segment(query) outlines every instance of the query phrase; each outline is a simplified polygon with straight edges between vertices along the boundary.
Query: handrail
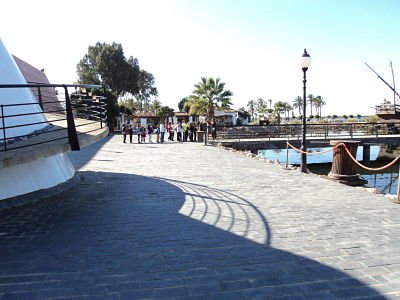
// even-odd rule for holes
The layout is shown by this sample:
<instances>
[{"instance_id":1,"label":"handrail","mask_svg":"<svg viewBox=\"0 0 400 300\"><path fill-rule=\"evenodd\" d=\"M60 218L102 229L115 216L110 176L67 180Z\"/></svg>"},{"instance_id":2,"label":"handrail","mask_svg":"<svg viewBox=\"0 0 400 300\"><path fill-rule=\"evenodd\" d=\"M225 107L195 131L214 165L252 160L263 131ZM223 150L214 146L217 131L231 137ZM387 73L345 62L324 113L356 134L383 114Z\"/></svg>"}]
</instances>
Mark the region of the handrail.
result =
<instances>
[{"instance_id":1,"label":"handrail","mask_svg":"<svg viewBox=\"0 0 400 300\"><path fill-rule=\"evenodd\" d=\"M15 88L34 87L64 87L91 88L100 88L101 86L102 85L86 84L57 84L37 83L28 83L26 84L0 84L0 88Z\"/></svg>"},{"instance_id":2,"label":"handrail","mask_svg":"<svg viewBox=\"0 0 400 300\"><path fill-rule=\"evenodd\" d=\"M24 103L12 103L0 104L0 152L8 151L67 138L73 151L80 149L78 135L76 128L86 125L92 125L90 129L79 133L80 134L94 131L102 128L107 119L106 114L107 113L105 100L105 96L94 96L95 99L87 94L82 93L78 89L77 93L70 92L68 88L80 88L93 89L100 88L100 85L88 84L59 84L37 83L30 82L26 84L0 84L0 89L36 88L34 94L38 102L27 102L33 100L30 98ZM65 92L59 94L54 91L44 91L40 88L61 88ZM91 121L84 124L79 120L79 124L75 125L75 119L87 119ZM67 121L67 127L66 129L54 123ZM63 130L68 133L61 137L58 133L55 137L54 133ZM48 116L46 118L30 118L27 116L40 115ZM36 136L41 136L46 134L50 137L46 138L36 139L30 140ZM100 125L98 129L93 129L96 123ZM14 130L17 128L28 128L25 130ZM38 106L38 107L30 111L30 107ZM18 111L17 107L23 107ZM24 140L24 143L18 142Z\"/></svg>"},{"instance_id":3,"label":"handrail","mask_svg":"<svg viewBox=\"0 0 400 300\"><path fill-rule=\"evenodd\" d=\"M348 122L344 123L311 123L307 124L307 136L316 136L321 137L327 140L334 136L349 136L352 138L359 136L373 135L378 138L381 135L393 134L400 133L400 122ZM252 139L265 138L288 137L300 139L301 135L302 124L271 124L269 125L247 125L225 126L217 126L217 137L219 140L224 139Z\"/></svg>"}]
</instances>

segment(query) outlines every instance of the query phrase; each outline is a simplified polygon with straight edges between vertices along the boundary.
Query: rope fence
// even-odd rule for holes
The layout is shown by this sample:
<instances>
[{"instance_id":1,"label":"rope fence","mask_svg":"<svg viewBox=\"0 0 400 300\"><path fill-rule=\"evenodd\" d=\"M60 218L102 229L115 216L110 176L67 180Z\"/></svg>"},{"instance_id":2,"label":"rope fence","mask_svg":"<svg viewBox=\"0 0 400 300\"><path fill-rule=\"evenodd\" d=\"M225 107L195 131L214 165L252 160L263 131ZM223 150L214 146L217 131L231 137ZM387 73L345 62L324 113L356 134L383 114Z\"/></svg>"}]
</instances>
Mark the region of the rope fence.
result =
<instances>
[{"instance_id":1,"label":"rope fence","mask_svg":"<svg viewBox=\"0 0 400 300\"><path fill-rule=\"evenodd\" d=\"M400 158L400 156L398 156L390 162L387 164L381 167L375 168L371 168L364 165L357 161L355 157L353 156L348 148L345 143L340 143L329 149L324 151L314 152L308 152L302 151L302 150L295 147L288 142L286 143L289 147L302 154L310 155L314 155L326 153L332 151L337 148L343 146L345 150L351 159L360 167L366 170L371 171L381 171L386 169L394 165Z\"/></svg>"},{"instance_id":2,"label":"rope fence","mask_svg":"<svg viewBox=\"0 0 400 300\"><path fill-rule=\"evenodd\" d=\"M286 158L286 168L288 164L288 149L289 147L299 153L309 155L316 155L326 153L332 151L337 148L339 147L343 147L347 154L354 163L363 169L370 171L381 171L389 168L399 161L400 157L400 155L395 158L390 162L383 166L376 168L367 167L359 162L357 160L352 154L350 150L345 143L339 143L331 148L324 151L310 152L302 151L302 150L295 147L288 142L287 141L287 146L286 151L287 149ZM398 180L397 195L397 202L395 203L400 203L400 180ZM400 165L399 168L399 173L398 178L400 178ZM339 176L344 177L347 175L341 175Z\"/></svg>"}]
</instances>

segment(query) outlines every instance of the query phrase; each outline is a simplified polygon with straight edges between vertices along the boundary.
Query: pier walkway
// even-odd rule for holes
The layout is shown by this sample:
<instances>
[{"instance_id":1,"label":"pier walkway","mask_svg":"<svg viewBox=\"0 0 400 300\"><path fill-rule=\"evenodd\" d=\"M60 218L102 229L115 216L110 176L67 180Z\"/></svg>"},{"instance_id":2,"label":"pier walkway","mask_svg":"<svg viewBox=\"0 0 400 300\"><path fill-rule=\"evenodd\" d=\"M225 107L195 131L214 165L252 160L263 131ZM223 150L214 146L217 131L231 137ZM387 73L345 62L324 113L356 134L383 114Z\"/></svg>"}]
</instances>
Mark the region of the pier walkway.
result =
<instances>
[{"instance_id":1,"label":"pier walkway","mask_svg":"<svg viewBox=\"0 0 400 300\"><path fill-rule=\"evenodd\" d=\"M319 177L285 169L244 155L197 143L137 144L123 144L121 136L116 135L78 151L69 154L81 177L80 183L72 189L34 204L0 211L0 299L276 299L400 299L400 205L390 202L387 198L323 179Z\"/></svg>"}]
</instances>

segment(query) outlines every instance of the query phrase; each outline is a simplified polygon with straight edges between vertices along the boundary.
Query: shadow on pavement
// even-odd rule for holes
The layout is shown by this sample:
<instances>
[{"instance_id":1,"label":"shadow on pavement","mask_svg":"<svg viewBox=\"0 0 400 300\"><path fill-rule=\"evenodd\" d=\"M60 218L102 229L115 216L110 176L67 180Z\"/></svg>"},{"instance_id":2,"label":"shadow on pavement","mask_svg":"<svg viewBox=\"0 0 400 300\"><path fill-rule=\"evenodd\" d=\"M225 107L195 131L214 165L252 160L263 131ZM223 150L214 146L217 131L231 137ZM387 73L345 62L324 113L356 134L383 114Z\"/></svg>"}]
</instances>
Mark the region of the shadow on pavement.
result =
<instances>
[{"instance_id":1,"label":"shadow on pavement","mask_svg":"<svg viewBox=\"0 0 400 300\"><path fill-rule=\"evenodd\" d=\"M69 152L67 153L71 160L75 169L78 170L91 160L96 154L113 136L113 134L109 134L111 135L105 137L101 140L95 143L90 145L90 151L86 151L86 150L87 149L83 148L79 151L75 151ZM118 152L116 153L120 153L122 152Z\"/></svg>"},{"instance_id":2,"label":"shadow on pavement","mask_svg":"<svg viewBox=\"0 0 400 300\"><path fill-rule=\"evenodd\" d=\"M266 218L248 201L232 193L186 182L124 174L93 172L81 172L82 180L76 187L60 195L38 203L0 212L0 299L44 299L62 297L66 299L160 299L266 299L280 297L291 299L330 299L360 297L372 297L384 299L376 290L342 272L306 258L270 246L271 236Z\"/></svg>"}]
</instances>

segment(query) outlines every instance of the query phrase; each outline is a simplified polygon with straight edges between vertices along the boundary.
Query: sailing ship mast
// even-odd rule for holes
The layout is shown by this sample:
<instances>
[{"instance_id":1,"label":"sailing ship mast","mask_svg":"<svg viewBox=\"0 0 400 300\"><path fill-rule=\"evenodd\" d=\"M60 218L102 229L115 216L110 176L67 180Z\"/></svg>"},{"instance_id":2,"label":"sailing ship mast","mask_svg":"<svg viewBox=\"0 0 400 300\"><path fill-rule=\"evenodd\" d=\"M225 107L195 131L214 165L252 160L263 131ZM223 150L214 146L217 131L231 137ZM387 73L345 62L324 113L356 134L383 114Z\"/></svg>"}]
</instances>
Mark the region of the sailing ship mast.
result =
<instances>
[{"instance_id":1,"label":"sailing ship mast","mask_svg":"<svg viewBox=\"0 0 400 300\"><path fill-rule=\"evenodd\" d=\"M396 108L396 99L395 84L394 73L393 68L392 61L390 61L390 65L392 73L393 87L394 92L393 99L393 104Z\"/></svg>"},{"instance_id":2,"label":"sailing ship mast","mask_svg":"<svg viewBox=\"0 0 400 300\"><path fill-rule=\"evenodd\" d=\"M390 66L392 71L393 85L393 87L387 82L370 66L365 62L365 65L377 75L379 79L383 81L394 93L393 105L388 105L385 103L382 105L377 105L376 108L376 114L383 119L399 119L400 117L400 108L396 103L396 96L400 98L400 94L395 90L394 72L393 71L392 62L390 62Z\"/></svg>"}]
</instances>

